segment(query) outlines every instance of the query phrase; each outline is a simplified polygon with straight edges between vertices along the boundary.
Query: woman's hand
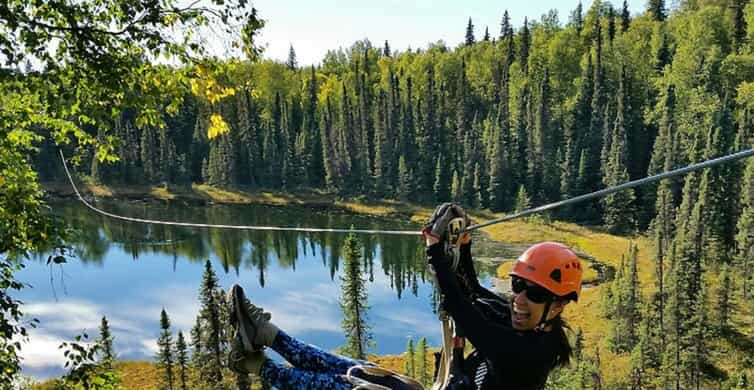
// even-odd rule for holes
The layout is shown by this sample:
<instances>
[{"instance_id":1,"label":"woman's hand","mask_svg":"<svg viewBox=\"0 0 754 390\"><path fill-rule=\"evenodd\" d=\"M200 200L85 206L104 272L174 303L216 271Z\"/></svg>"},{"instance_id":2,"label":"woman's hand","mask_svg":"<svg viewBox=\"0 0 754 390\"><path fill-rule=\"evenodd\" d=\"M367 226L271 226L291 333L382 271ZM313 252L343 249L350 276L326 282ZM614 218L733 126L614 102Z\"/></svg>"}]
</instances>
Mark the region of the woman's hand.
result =
<instances>
[{"instance_id":1,"label":"woman's hand","mask_svg":"<svg viewBox=\"0 0 754 390\"><path fill-rule=\"evenodd\" d=\"M449 221L454 217L453 204L451 203L443 203L435 209L428 223L422 231L422 233L426 240L426 245L430 246L447 238L447 229Z\"/></svg>"},{"instance_id":2,"label":"woman's hand","mask_svg":"<svg viewBox=\"0 0 754 390\"><path fill-rule=\"evenodd\" d=\"M426 240L426 245L430 246L447 238L448 223L454 218L460 217L464 219L467 227L471 222L464 209L459 205L452 203L443 203L434 210L429 222L422 232ZM459 239L461 244L469 244L471 240L471 234L467 232L462 234Z\"/></svg>"}]
</instances>

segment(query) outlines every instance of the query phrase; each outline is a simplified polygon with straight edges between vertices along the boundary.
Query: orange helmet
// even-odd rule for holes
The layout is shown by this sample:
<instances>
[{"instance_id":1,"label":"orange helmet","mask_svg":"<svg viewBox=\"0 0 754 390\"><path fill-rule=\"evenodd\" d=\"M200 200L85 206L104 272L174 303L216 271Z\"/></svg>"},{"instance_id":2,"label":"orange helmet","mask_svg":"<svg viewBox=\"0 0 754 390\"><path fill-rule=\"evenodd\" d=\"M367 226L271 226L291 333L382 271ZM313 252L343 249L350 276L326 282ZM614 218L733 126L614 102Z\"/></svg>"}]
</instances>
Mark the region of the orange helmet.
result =
<instances>
[{"instance_id":1,"label":"orange helmet","mask_svg":"<svg viewBox=\"0 0 754 390\"><path fill-rule=\"evenodd\" d=\"M527 249L517 260L509 275L514 275L541 286L552 292L555 296L577 300L581 290L582 271L580 261L573 251L563 244L552 242L542 242L534 245Z\"/></svg>"}]
</instances>

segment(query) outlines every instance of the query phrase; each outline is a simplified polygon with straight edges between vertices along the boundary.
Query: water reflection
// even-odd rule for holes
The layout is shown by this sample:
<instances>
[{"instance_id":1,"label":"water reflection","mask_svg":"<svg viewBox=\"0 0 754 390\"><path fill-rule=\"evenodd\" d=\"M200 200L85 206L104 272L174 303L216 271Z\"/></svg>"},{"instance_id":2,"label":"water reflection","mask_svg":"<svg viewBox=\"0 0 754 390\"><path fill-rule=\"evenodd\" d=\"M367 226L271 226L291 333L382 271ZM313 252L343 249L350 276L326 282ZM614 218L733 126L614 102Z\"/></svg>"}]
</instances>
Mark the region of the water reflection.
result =
<instances>
[{"instance_id":1,"label":"water reflection","mask_svg":"<svg viewBox=\"0 0 754 390\"><path fill-rule=\"evenodd\" d=\"M19 274L19 278L33 286L21 293L27 315L40 319L40 327L31 331L31 343L23 349L25 374L42 378L61 373L63 360L57 345L86 328L94 336L101 316L106 315L114 331L116 352L121 359L151 359L155 354L160 310L164 307L171 317L174 332L181 330L188 334L199 308L197 297L204 262L209 258L224 288L235 282L244 286L252 299L273 313L276 323L295 336L333 351L346 343L340 325L343 316L338 303L344 234L195 229L128 223L95 215L76 202L52 202L53 210L76 229L70 243L78 258L59 269L46 266L47 253L42 253ZM363 267L368 281L369 317L376 343L375 353L402 353L408 336L426 336L433 346L439 343L439 325L432 311L433 289L427 278L419 236L359 235L364 248ZM242 206L193 206L138 201L98 203L105 210L136 217L205 223L288 226L353 227L360 229L419 229L415 225L382 219L294 207Z\"/></svg>"}]
</instances>

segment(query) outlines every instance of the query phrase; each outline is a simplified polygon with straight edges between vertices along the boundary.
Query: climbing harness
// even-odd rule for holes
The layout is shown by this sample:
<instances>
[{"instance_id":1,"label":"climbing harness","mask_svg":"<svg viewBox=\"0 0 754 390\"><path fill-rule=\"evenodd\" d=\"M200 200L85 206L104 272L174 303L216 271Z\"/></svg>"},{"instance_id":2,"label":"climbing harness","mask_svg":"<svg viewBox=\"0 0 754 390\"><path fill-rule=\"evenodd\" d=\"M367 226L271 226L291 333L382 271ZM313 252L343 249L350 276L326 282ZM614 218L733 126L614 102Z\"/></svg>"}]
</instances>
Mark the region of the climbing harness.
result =
<instances>
[{"instance_id":1,"label":"climbing harness","mask_svg":"<svg viewBox=\"0 0 754 390\"><path fill-rule=\"evenodd\" d=\"M357 365L349 368L347 372L344 376L345 380L354 385L353 390L422 390L423 386L417 381L412 378L378 366L368 365Z\"/></svg>"}]
</instances>

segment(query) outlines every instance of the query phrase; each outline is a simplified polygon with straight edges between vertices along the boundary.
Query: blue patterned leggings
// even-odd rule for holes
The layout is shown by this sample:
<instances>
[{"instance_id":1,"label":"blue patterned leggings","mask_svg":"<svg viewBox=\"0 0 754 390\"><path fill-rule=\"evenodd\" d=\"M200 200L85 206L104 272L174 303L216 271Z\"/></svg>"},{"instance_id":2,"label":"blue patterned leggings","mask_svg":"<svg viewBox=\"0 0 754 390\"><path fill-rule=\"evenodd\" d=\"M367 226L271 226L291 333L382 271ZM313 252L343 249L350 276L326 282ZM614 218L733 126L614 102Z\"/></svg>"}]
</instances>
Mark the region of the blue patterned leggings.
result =
<instances>
[{"instance_id":1,"label":"blue patterned leggings","mask_svg":"<svg viewBox=\"0 0 754 390\"><path fill-rule=\"evenodd\" d=\"M372 363L343 357L326 352L316 347L299 341L280 330L271 347L275 351L285 358L293 367L280 364L268 359L262 365L260 375L266 383L280 390L316 389L350 390L353 386L343 378L349 368L356 365L373 365Z\"/></svg>"}]
</instances>

